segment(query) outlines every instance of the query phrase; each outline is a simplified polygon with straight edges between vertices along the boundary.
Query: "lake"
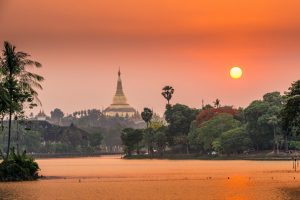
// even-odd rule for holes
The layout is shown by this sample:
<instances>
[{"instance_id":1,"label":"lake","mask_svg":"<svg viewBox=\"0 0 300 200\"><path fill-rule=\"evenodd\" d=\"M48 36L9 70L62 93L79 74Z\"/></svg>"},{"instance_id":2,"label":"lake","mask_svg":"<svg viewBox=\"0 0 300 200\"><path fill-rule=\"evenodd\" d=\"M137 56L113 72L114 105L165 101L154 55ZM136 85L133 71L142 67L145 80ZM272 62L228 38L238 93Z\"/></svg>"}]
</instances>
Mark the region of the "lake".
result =
<instances>
[{"instance_id":1,"label":"lake","mask_svg":"<svg viewBox=\"0 0 300 200\"><path fill-rule=\"evenodd\" d=\"M0 199L21 199L28 200L37 199L46 200L58 199L62 200L67 199L116 199L120 200L127 199L182 199L225 200L255 200L300 199L300 197L295 196L291 198L284 192L283 188L295 188L300 190L300 174L292 171L292 161L211 161L189 160L128 160L120 159L120 156L102 156L104 157L82 158L38 159L37 161L42 169L40 173L48 178L32 182L4 183L0 183Z\"/></svg>"}]
</instances>

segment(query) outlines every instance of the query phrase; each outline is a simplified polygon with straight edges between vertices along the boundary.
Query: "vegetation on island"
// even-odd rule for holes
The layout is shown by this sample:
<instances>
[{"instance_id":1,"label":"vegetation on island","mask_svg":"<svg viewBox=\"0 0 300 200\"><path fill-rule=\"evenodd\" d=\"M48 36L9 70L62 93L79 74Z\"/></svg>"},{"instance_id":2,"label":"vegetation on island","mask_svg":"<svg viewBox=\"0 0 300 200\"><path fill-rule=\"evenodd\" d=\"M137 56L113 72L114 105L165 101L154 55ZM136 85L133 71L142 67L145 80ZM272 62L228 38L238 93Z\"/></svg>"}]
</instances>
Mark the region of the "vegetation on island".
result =
<instances>
[{"instance_id":1,"label":"vegetation on island","mask_svg":"<svg viewBox=\"0 0 300 200\"><path fill-rule=\"evenodd\" d=\"M222 156L236 156L268 151L275 156L281 154L284 156L294 151L300 150L300 80L294 82L285 94L281 96L280 92L273 92L265 94L261 100L254 100L248 107L235 109L231 106L221 106L221 101L217 98L213 105L208 104L199 109L191 108L185 105L179 104L172 105L169 103L175 90L170 86L163 87L162 95L167 101L165 113L164 112L165 121L158 122L145 117L142 117L148 125L147 128L141 130L129 129L122 130L122 140L124 148L124 153L128 158L134 154L139 154L143 153L153 157L168 155L191 154L202 156ZM144 109L148 112L148 108Z\"/></svg>"},{"instance_id":2,"label":"vegetation on island","mask_svg":"<svg viewBox=\"0 0 300 200\"><path fill-rule=\"evenodd\" d=\"M43 77L30 71L30 67L41 67L41 63L29 59L30 55L24 52L16 51L16 47L8 42L4 42L4 48L0 60L0 111L2 123L1 132L3 131L3 121L6 116L8 119L8 131L6 151L5 156L1 151L1 157L2 161L0 165L0 181L10 181L31 180L35 180L38 176L38 172L39 168L36 162L31 158L26 155L26 151L20 154L19 143L19 135L17 134L17 146L16 152L11 146L12 121L24 118L25 109L31 109L39 104L37 89L42 89L40 82L44 80Z\"/></svg>"},{"instance_id":3,"label":"vegetation on island","mask_svg":"<svg viewBox=\"0 0 300 200\"><path fill-rule=\"evenodd\" d=\"M3 160L0 164L0 181L26 181L35 180L39 178L39 173L38 175L39 168L38 164L34 160L34 159L26 154L26 150L21 153L16 153L13 147L11 151L8 158L4 157L4 155L1 155L0 159L4 159Z\"/></svg>"}]
</instances>

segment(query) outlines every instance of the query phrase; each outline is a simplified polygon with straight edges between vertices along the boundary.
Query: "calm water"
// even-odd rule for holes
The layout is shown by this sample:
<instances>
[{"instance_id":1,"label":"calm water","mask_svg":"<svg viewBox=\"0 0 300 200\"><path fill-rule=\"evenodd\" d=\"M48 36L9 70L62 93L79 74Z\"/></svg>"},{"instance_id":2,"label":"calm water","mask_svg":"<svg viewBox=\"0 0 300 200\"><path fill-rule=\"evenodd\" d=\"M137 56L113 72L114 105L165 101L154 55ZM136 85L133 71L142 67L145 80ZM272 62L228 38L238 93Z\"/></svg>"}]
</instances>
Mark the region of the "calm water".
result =
<instances>
[{"instance_id":1,"label":"calm water","mask_svg":"<svg viewBox=\"0 0 300 200\"><path fill-rule=\"evenodd\" d=\"M291 171L292 163L288 161L277 162L273 161L181 161L159 160L123 160L116 156L111 157L60 159L42 159L37 161L42 169L41 174L49 177L45 180L41 180L33 182L9 183L0 183L0 199L40 199L44 200L61 199L151 199L169 199L238 200L257 200L288 199L286 194L280 189L286 187L296 187L300 188L300 173L295 173ZM294 197L293 200L300 199L300 197Z\"/></svg>"}]
</instances>

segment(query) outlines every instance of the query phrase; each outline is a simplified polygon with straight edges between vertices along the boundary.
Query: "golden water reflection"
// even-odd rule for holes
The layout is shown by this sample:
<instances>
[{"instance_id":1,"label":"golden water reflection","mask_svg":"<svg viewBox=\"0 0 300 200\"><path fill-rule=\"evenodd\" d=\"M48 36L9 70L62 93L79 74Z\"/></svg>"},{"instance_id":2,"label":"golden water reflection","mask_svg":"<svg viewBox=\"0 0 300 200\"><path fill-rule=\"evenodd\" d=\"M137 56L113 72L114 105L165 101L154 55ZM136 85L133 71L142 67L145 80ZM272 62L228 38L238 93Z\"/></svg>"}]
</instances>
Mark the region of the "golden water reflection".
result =
<instances>
[{"instance_id":1,"label":"golden water reflection","mask_svg":"<svg viewBox=\"0 0 300 200\"><path fill-rule=\"evenodd\" d=\"M219 200L267 200L284 199L288 198L278 188L297 186L300 188L300 177L299 173L293 173L287 170L289 166L288 162L231 161L196 161L148 160L123 160L116 157L103 157L99 158L54 159L37 160L42 169L41 173L49 178L33 182L5 183L0 183L0 199L20 199L24 200L39 199L43 200L58 199L139 199L201 199L208 200L212 199Z\"/></svg>"}]
</instances>

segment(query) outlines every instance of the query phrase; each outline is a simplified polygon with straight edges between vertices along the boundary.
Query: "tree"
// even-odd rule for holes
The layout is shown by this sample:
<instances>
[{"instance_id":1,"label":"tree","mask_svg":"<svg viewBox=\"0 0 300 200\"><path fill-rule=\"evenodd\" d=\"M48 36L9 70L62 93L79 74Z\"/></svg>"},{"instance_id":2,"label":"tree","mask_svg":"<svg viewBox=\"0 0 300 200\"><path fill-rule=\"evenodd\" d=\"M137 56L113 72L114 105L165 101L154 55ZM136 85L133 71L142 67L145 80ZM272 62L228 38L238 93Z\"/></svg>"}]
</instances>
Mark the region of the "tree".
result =
<instances>
[{"instance_id":1,"label":"tree","mask_svg":"<svg viewBox=\"0 0 300 200\"><path fill-rule=\"evenodd\" d=\"M96 131L91 133L90 134L89 138L90 144L90 146L97 148L97 147L99 148L103 139L103 137L101 133L102 132Z\"/></svg>"},{"instance_id":2,"label":"tree","mask_svg":"<svg viewBox=\"0 0 300 200\"><path fill-rule=\"evenodd\" d=\"M124 146L124 152L129 156L131 156L134 149L136 149L136 150L139 155L140 143L143 139L143 135L142 130L138 129L126 128L122 131L121 135L121 139Z\"/></svg>"},{"instance_id":3,"label":"tree","mask_svg":"<svg viewBox=\"0 0 300 200\"><path fill-rule=\"evenodd\" d=\"M221 105L220 104L220 100L217 98L214 103L215 108L219 108Z\"/></svg>"},{"instance_id":4,"label":"tree","mask_svg":"<svg viewBox=\"0 0 300 200\"><path fill-rule=\"evenodd\" d=\"M153 115L153 111L150 109L146 107L145 109L144 107L144 110L141 114L142 119L144 120L147 126L148 129L149 125L149 122L150 124Z\"/></svg>"},{"instance_id":5,"label":"tree","mask_svg":"<svg viewBox=\"0 0 300 200\"><path fill-rule=\"evenodd\" d=\"M26 69L31 66L39 68L42 65L38 62L29 59L30 55L26 53L20 51L16 51L16 47L8 42L4 42L4 49L2 55L0 59L1 75L2 73L1 80L3 84L4 92L8 99L8 106L7 111L9 120L8 129L7 155L7 158L9 155L11 139L11 129L12 115L15 113L21 112L25 103L28 103L30 109L37 105L34 101L40 103L39 99L37 98L38 94L36 89L42 89L40 82L45 79L41 76L31 72Z\"/></svg>"},{"instance_id":6,"label":"tree","mask_svg":"<svg viewBox=\"0 0 300 200\"><path fill-rule=\"evenodd\" d=\"M89 133L85 131L78 128L72 123L69 127L64 127L64 128L59 138L62 143L68 145L72 151L76 151L81 150L81 147L87 147L88 145L88 139Z\"/></svg>"},{"instance_id":7,"label":"tree","mask_svg":"<svg viewBox=\"0 0 300 200\"><path fill-rule=\"evenodd\" d=\"M40 149L42 145L41 140L41 133L37 131L35 131L29 130L31 131L27 131L26 134L24 134L21 144L26 151L29 152L40 152Z\"/></svg>"},{"instance_id":8,"label":"tree","mask_svg":"<svg viewBox=\"0 0 300 200\"><path fill-rule=\"evenodd\" d=\"M158 152L160 156L163 156L163 154L167 145L167 143L166 128L167 127L163 126L161 127L156 130L155 129L154 140L155 144L157 148Z\"/></svg>"},{"instance_id":9,"label":"tree","mask_svg":"<svg viewBox=\"0 0 300 200\"><path fill-rule=\"evenodd\" d=\"M189 141L195 148L203 150L206 152L208 152L213 150L213 145L214 141L218 139L221 135L223 133L232 129L237 128L241 126L241 123L237 120L231 115L226 113L221 113L216 116L210 120L205 122L199 126L195 128L195 124L193 123L194 128L189 132Z\"/></svg>"},{"instance_id":10,"label":"tree","mask_svg":"<svg viewBox=\"0 0 300 200\"><path fill-rule=\"evenodd\" d=\"M160 119L155 118L151 120L151 124L150 124L149 128L151 128L155 130L157 130L161 128L162 126L163 128L165 124L164 121L163 121Z\"/></svg>"},{"instance_id":11,"label":"tree","mask_svg":"<svg viewBox=\"0 0 300 200\"><path fill-rule=\"evenodd\" d=\"M279 154L279 146L281 137L280 136L278 133L279 121L278 117L276 116L278 115L273 115L268 118L268 122L271 126L272 124L273 129L274 139L273 138L274 143L274 147L273 148L275 153L275 148L276 150L276 154Z\"/></svg>"},{"instance_id":12,"label":"tree","mask_svg":"<svg viewBox=\"0 0 300 200\"><path fill-rule=\"evenodd\" d=\"M282 106L283 101L283 97L281 96L280 92L274 91L276 92L266 93L263 97L263 101L264 101L276 106L280 106L278 107Z\"/></svg>"},{"instance_id":13,"label":"tree","mask_svg":"<svg viewBox=\"0 0 300 200\"><path fill-rule=\"evenodd\" d=\"M144 130L144 142L148 148L148 152L149 154L153 154L153 151L155 147L157 149L160 156L162 156L167 144L167 137L166 132L167 134L167 128L162 120L157 117L155 118L154 116L154 118L151 122L150 126L148 129Z\"/></svg>"},{"instance_id":14,"label":"tree","mask_svg":"<svg viewBox=\"0 0 300 200\"><path fill-rule=\"evenodd\" d=\"M227 131L222 133L220 137L215 141L213 145L215 150L227 154L227 155L232 154L236 154L241 153L247 150L252 147L251 140L247 134L245 127L236 127L238 128L231 129Z\"/></svg>"},{"instance_id":15,"label":"tree","mask_svg":"<svg viewBox=\"0 0 300 200\"><path fill-rule=\"evenodd\" d=\"M198 126L201 126L201 124L207 121L208 121L216 116L221 113L226 113L231 115L235 117L235 118L239 118L238 117L240 111L236 109L235 109L231 106L224 106L222 107L217 108L209 107L205 108L207 109L203 109L197 114L196 119Z\"/></svg>"},{"instance_id":16,"label":"tree","mask_svg":"<svg viewBox=\"0 0 300 200\"><path fill-rule=\"evenodd\" d=\"M147 148L148 150L148 154L153 155L154 151L155 139L155 130L151 128L147 128L143 130L143 140L144 144Z\"/></svg>"},{"instance_id":17,"label":"tree","mask_svg":"<svg viewBox=\"0 0 300 200\"><path fill-rule=\"evenodd\" d=\"M290 86L288 90L285 94L287 97L291 97L293 96L300 95L300 80L296 80L298 81L293 82L291 86Z\"/></svg>"},{"instance_id":18,"label":"tree","mask_svg":"<svg viewBox=\"0 0 300 200\"><path fill-rule=\"evenodd\" d=\"M285 148L286 152L288 150L287 139L288 136L295 136L300 135L300 84L300 80L293 82L292 85L286 93L286 102L284 106L283 107L281 114L282 123L282 127L285 133Z\"/></svg>"},{"instance_id":19,"label":"tree","mask_svg":"<svg viewBox=\"0 0 300 200\"><path fill-rule=\"evenodd\" d=\"M253 101L245 110L245 116L247 123L247 124L246 128L252 141L256 148L256 150L260 150L269 148L270 146L270 142L272 139L273 134L269 125L268 120L270 116L266 115L266 114L268 110L268 103L261 101L256 100L258 101Z\"/></svg>"},{"instance_id":20,"label":"tree","mask_svg":"<svg viewBox=\"0 0 300 200\"><path fill-rule=\"evenodd\" d=\"M169 103L171 99L174 92L174 88L171 86L165 86L162 90L164 91L161 93L163 97L167 100L167 105L170 105L170 103Z\"/></svg>"},{"instance_id":21,"label":"tree","mask_svg":"<svg viewBox=\"0 0 300 200\"><path fill-rule=\"evenodd\" d=\"M280 121L275 122L275 118L277 118L281 112L283 99L279 92L271 92L273 93L268 93L263 96L263 100L257 100L252 102L244 111L246 122L247 122L246 129L251 139L257 150L269 149L273 144L273 149L277 144L279 139L282 131L279 125Z\"/></svg>"},{"instance_id":22,"label":"tree","mask_svg":"<svg viewBox=\"0 0 300 200\"><path fill-rule=\"evenodd\" d=\"M197 151L197 152L201 152L199 151L203 150L203 146L201 146L199 145L197 137L198 137L198 128L196 120L195 120L193 121L192 121L190 125L190 129L188 135L188 141L190 145L191 149L193 149Z\"/></svg>"},{"instance_id":23,"label":"tree","mask_svg":"<svg viewBox=\"0 0 300 200\"><path fill-rule=\"evenodd\" d=\"M176 104L173 106L167 106L167 110L165 112L165 118L168 123L169 123L168 130L168 140L170 145L176 144L180 144L186 147L186 151L188 154L189 150L189 147L187 137L190 129L190 125L193 120L195 120L196 115L199 111L196 109L189 108L188 106L180 104Z\"/></svg>"},{"instance_id":24,"label":"tree","mask_svg":"<svg viewBox=\"0 0 300 200\"><path fill-rule=\"evenodd\" d=\"M61 123L61 119L64 117L64 113L60 110L62 109L56 108L54 110L50 112L51 116L51 118L55 123L59 124Z\"/></svg>"}]
</instances>

